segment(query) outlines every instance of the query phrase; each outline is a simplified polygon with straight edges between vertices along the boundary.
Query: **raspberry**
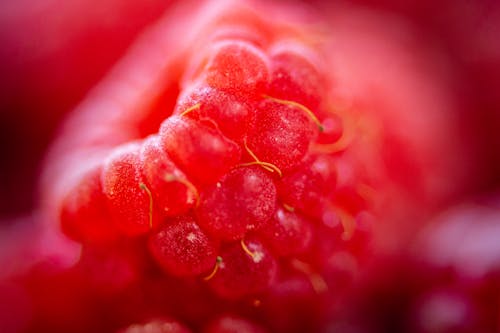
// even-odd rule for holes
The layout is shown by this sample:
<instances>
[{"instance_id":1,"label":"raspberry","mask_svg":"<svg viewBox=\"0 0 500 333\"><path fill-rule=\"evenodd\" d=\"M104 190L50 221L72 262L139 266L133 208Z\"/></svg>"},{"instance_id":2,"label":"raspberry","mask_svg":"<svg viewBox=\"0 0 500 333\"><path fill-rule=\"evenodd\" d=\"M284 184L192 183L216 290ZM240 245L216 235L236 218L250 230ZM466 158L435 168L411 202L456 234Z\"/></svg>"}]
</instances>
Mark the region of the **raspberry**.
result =
<instances>
[{"instance_id":1,"label":"raspberry","mask_svg":"<svg viewBox=\"0 0 500 333\"><path fill-rule=\"evenodd\" d=\"M219 238L229 240L242 238L248 230L252 230L260 228L263 224L269 220L275 208L276 196L276 189L271 177L262 170L255 167L243 167L234 169L213 186L205 191L202 195L200 205L197 211L200 225L213 235Z\"/></svg>"},{"instance_id":2,"label":"raspberry","mask_svg":"<svg viewBox=\"0 0 500 333\"><path fill-rule=\"evenodd\" d=\"M311 243L313 230L308 220L287 208L278 207L276 210L274 215L266 226L267 227L261 229L258 233L269 247L272 252L278 256L288 256L305 252ZM294 244L294 246L290 246L290 244Z\"/></svg>"},{"instance_id":3,"label":"raspberry","mask_svg":"<svg viewBox=\"0 0 500 333\"><path fill-rule=\"evenodd\" d=\"M276 45L270 50L271 58L271 77L269 83L269 94L277 98L288 99L300 103L313 110L317 108L321 102L324 95L325 87L325 82L319 74L313 60L307 58L312 58L312 52L298 43L285 42Z\"/></svg>"},{"instance_id":4,"label":"raspberry","mask_svg":"<svg viewBox=\"0 0 500 333\"><path fill-rule=\"evenodd\" d=\"M154 195L153 201L156 207L166 216L175 216L187 212L196 202L198 194L196 189L189 181L185 175L169 158L167 154L165 154L158 137L154 136L145 141L140 152L142 172L144 176L146 184Z\"/></svg>"},{"instance_id":5,"label":"raspberry","mask_svg":"<svg viewBox=\"0 0 500 333\"><path fill-rule=\"evenodd\" d=\"M248 95L246 94L257 95L264 91L268 76L268 67L265 61L266 57L259 49L248 43L241 41L228 41L226 42L221 42L217 45L213 56L209 61L205 71L206 78L205 79L209 86L220 90L239 95L239 94Z\"/></svg>"},{"instance_id":6,"label":"raspberry","mask_svg":"<svg viewBox=\"0 0 500 333\"><path fill-rule=\"evenodd\" d=\"M287 204L305 213L314 217L321 217L317 215L324 210L320 207L335 194L335 186L337 177L335 160L328 156L320 155L311 157L306 161L291 172L284 176L280 185L279 190L282 200Z\"/></svg>"},{"instance_id":7,"label":"raspberry","mask_svg":"<svg viewBox=\"0 0 500 333\"><path fill-rule=\"evenodd\" d=\"M237 163L240 157L241 151L237 144L223 136L217 128L209 127L186 117L178 116L172 116L163 122L160 129L160 137L165 150L176 164L198 183L207 184L214 182L218 179Z\"/></svg>"},{"instance_id":8,"label":"raspberry","mask_svg":"<svg viewBox=\"0 0 500 333\"><path fill-rule=\"evenodd\" d=\"M110 214L118 229L123 233L127 235L134 235L146 233L152 228L155 214L151 206L151 194L149 189L144 186L144 180L141 173L139 152L140 148L137 144L130 144L119 149L113 154L109 158L104 165L102 173L103 192L106 196L108 200L108 206Z\"/></svg>"},{"instance_id":9,"label":"raspberry","mask_svg":"<svg viewBox=\"0 0 500 333\"><path fill-rule=\"evenodd\" d=\"M363 249L362 216L370 216L370 202L359 190L368 187L369 176L363 177L364 168L354 169L357 145L345 138L352 124L330 109L332 95L320 60L322 49L312 50L288 23L275 23L260 15L244 17L258 25L250 26L233 18L220 16L221 31L208 23L206 35L182 52L174 77L165 78L169 92L177 84L179 88L176 105L166 110L161 120L140 108L123 114L114 110L108 116L126 132L107 156L86 173L75 177L73 189L59 203L62 231L84 244L79 266L96 300L109 302L115 321L108 325L128 332L162 331L167 327L182 332L180 321L196 331L217 332L312 331L320 328L329 299L337 300L336 292L349 284L340 258L354 258L352 267L357 267L358 246ZM100 146L111 134L103 129L91 142L74 140L75 150L89 151ZM239 26L238 31L228 31L231 26ZM95 271L84 268L95 264ZM121 133L119 126L110 132ZM130 259L130 251L139 253Z\"/></svg>"},{"instance_id":10,"label":"raspberry","mask_svg":"<svg viewBox=\"0 0 500 333\"><path fill-rule=\"evenodd\" d=\"M321 124L323 128L323 131L319 133L316 143L323 145L333 145L339 141L343 134L343 123L342 119L339 115L332 113L325 115L317 115L321 120Z\"/></svg>"},{"instance_id":11,"label":"raspberry","mask_svg":"<svg viewBox=\"0 0 500 333\"><path fill-rule=\"evenodd\" d=\"M230 243L221 248L221 261L218 265L218 270L209 283L214 292L221 297L231 299L237 299L249 295L265 291L272 283L275 278L277 271L277 262L260 242L252 240L242 240L239 242Z\"/></svg>"},{"instance_id":12,"label":"raspberry","mask_svg":"<svg viewBox=\"0 0 500 333\"><path fill-rule=\"evenodd\" d=\"M243 141L244 136L247 134L250 121L252 114L252 108L245 101L223 91L204 86L199 87L195 85L194 89L191 89L179 99L174 114L185 114L187 117L201 121L212 121L216 123L221 132L229 138L239 143Z\"/></svg>"},{"instance_id":13,"label":"raspberry","mask_svg":"<svg viewBox=\"0 0 500 333\"><path fill-rule=\"evenodd\" d=\"M256 115L251 128L247 137L248 148L260 159L273 164L283 171L291 168L299 163L304 157L309 149L309 145L314 136L314 129L310 119L304 111L290 104L286 101L279 101L272 99L265 99L257 105Z\"/></svg>"},{"instance_id":14,"label":"raspberry","mask_svg":"<svg viewBox=\"0 0 500 333\"><path fill-rule=\"evenodd\" d=\"M150 250L157 261L163 268L171 274L177 276L193 276L210 270L216 260L216 245L206 236L192 217L185 216L176 218L172 221L166 221L162 227L151 235L149 245Z\"/></svg>"}]
</instances>

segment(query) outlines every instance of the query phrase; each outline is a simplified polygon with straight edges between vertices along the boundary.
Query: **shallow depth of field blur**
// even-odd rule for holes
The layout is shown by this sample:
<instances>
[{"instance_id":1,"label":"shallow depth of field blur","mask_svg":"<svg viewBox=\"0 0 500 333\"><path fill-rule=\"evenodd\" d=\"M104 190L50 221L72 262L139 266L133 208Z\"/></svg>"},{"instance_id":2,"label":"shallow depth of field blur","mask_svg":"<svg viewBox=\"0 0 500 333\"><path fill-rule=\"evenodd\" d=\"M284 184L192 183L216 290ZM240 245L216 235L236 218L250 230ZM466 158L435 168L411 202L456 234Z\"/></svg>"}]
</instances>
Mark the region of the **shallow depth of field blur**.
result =
<instances>
[{"instance_id":1,"label":"shallow depth of field blur","mask_svg":"<svg viewBox=\"0 0 500 333\"><path fill-rule=\"evenodd\" d=\"M391 180L407 191L394 191L399 207L390 207L391 217L376 230L376 245L371 264L360 271L359 284L344 312L332 319L331 330L337 332L462 332L492 332L500 329L500 302L500 141L500 5L494 0L398 1L394 0L316 1L300 3L327 26L328 54L339 95L372 110L384 125L383 130L391 133L384 161L392 171ZM21 0L0 2L0 332L17 332L22 329L22 311L16 312L16 306L25 301L17 298L16 290L3 281L27 268L33 249L20 249L19 244L28 243L37 227L37 208L41 199L38 195L38 181L45 154L64 116L74 109L127 51L137 38L168 11L176 9L176 1L149 0L145 1ZM46 244L46 248L35 247L49 254L57 244ZM277 5L288 6L288 1L276 1ZM411 221L397 216L412 216Z\"/></svg>"}]
</instances>

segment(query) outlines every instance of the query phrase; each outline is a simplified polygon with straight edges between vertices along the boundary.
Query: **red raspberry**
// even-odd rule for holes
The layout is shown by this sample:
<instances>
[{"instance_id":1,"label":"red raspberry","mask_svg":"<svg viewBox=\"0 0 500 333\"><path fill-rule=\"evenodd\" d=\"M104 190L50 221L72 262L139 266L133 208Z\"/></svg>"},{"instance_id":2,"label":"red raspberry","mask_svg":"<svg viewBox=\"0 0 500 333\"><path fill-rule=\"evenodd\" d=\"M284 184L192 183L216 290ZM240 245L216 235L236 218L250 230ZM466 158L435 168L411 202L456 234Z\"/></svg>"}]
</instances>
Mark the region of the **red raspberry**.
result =
<instances>
[{"instance_id":1,"label":"red raspberry","mask_svg":"<svg viewBox=\"0 0 500 333\"><path fill-rule=\"evenodd\" d=\"M270 250L278 256L290 256L295 254L299 254L307 250L311 243L313 231L309 221L299 214L290 210L288 205L287 208L278 207L267 225L258 232ZM289 245L293 243L293 247Z\"/></svg>"},{"instance_id":2,"label":"red raspberry","mask_svg":"<svg viewBox=\"0 0 500 333\"><path fill-rule=\"evenodd\" d=\"M260 159L273 164L283 171L287 170L298 164L304 157L309 150L309 146L314 136L314 123L313 125L309 116L302 109L290 104L288 101L271 99L265 99L256 106L255 119L247 137L248 148Z\"/></svg>"},{"instance_id":3,"label":"red raspberry","mask_svg":"<svg viewBox=\"0 0 500 333\"><path fill-rule=\"evenodd\" d=\"M252 115L252 106L245 101L223 91L202 85L201 87L196 85L180 97L174 114L183 114L188 117L201 121L211 122L212 121L216 123L221 132L229 138L239 143L243 142L243 139L247 133Z\"/></svg>"},{"instance_id":4,"label":"red raspberry","mask_svg":"<svg viewBox=\"0 0 500 333\"><path fill-rule=\"evenodd\" d=\"M145 179L141 172L140 163L140 146L136 144L130 144L116 150L104 164L102 175L102 182L103 192L108 200L108 207L111 217L120 231L128 235L135 235L148 232L152 227L155 213L150 206L151 198L150 190L144 186Z\"/></svg>"},{"instance_id":5,"label":"red raspberry","mask_svg":"<svg viewBox=\"0 0 500 333\"><path fill-rule=\"evenodd\" d=\"M293 43L287 41L275 44L270 51L271 57L271 76L268 87L270 95L279 98L291 100L300 103L313 110L316 110L322 101L326 90L325 79L321 77L315 64L313 59L314 53L305 46L298 43Z\"/></svg>"},{"instance_id":6,"label":"red raspberry","mask_svg":"<svg viewBox=\"0 0 500 333\"><path fill-rule=\"evenodd\" d=\"M242 240L239 242L230 243L221 248L220 257L223 259L217 263L218 269L215 275L209 282L212 289L221 297L231 299L238 299L244 296L251 295L264 291L272 284L277 272L277 263L275 259L265 248L262 244L257 241L251 240Z\"/></svg>"},{"instance_id":7,"label":"red raspberry","mask_svg":"<svg viewBox=\"0 0 500 333\"><path fill-rule=\"evenodd\" d=\"M197 182L203 184L210 184L217 180L239 161L241 150L236 143L228 139L216 128L210 127L185 117L177 116L172 116L164 121L160 129L160 136L165 150L171 157L174 162L191 177Z\"/></svg>"},{"instance_id":8,"label":"red raspberry","mask_svg":"<svg viewBox=\"0 0 500 333\"><path fill-rule=\"evenodd\" d=\"M215 237L228 240L235 239L241 239L247 231L260 228L263 224L269 220L275 209L276 195L276 189L271 177L262 170L255 167L242 167L233 170L223 177L214 185L206 190L202 195L200 205L197 210L197 214L200 224Z\"/></svg>"},{"instance_id":9,"label":"red raspberry","mask_svg":"<svg viewBox=\"0 0 500 333\"><path fill-rule=\"evenodd\" d=\"M266 56L262 51L250 44L242 41L231 40L226 42L220 42L216 47L212 57L209 61L205 70L205 79L207 84L211 87L237 95L246 95L257 96L262 93L266 85L268 78L268 67L265 60Z\"/></svg>"},{"instance_id":10,"label":"red raspberry","mask_svg":"<svg viewBox=\"0 0 500 333\"><path fill-rule=\"evenodd\" d=\"M276 23L256 14L250 21L262 24L257 28L224 16L218 18L222 31L211 25L208 35L186 50L176 62L175 74L153 83L166 82L168 93L179 87L176 106L164 111L164 119L158 120L158 110L144 102L121 113L114 109L105 118L110 127L92 131L92 140L84 140L85 131L67 134L81 139L68 140L65 148L83 152L110 147L106 143L110 137L114 138L112 151L87 172L78 177L58 205L63 232L85 244L82 261L102 268L102 274L91 272L87 288L112 304L117 328L129 326L124 332L161 331L165 325L178 325L168 321L151 321L152 318L176 318L192 328L215 332L305 331L321 327L321 315L330 304L325 299L336 299L335 283L347 276L334 259L345 253L354 253L360 243L361 217L371 213L370 175L355 168L358 146L346 138L344 131L354 131L342 116L329 109L332 97L321 61L321 49L312 49L287 22ZM102 109L83 109L76 119L94 119ZM130 258L125 248L132 244L138 258ZM117 288L110 288L113 271L117 274ZM240 30L228 34L227 26L240 26ZM131 311L128 298L141 305ZM123 249L124 257L110 249ZM100 255L109 246L110 256ZM159 128L155 134L144 129ZM62 158L58 170L65 170ZM131 324L150 321L142 326Z\"/></svg>"},{"instance_id":11,"label":"red raspberry","mask_svg":"<svg viewBox=\"0 0 500 333\"><path fill-rule=\"evenodd\" d=\"M154 136L147 139L141 150L141 165L145 180L146 185L154 195L153 201L158 209L166 216L175 216L187 212L196 202L198 194L197 190L189 181L185 175L164 152L164 149L158 137Z\"/></svg>"},{"instance_id":12,"label":"red raspberry","mask_svg":"<svg viewBox=\"0 0 500 333\"><path fill-rule=\"evenodd\" d=\"M336 191L337 171L337 166L336 162L332 157L325 155L313 156L282 178L279 189L280 196L285 203L311 216L321 218L321 212L325 212L323 206L326 202L331 201Z\"/></svg>"},{"instance_id":13,"label":"red raspberry","mask_svg":"<svg viewBox=\"0 0 500 333\"><path fill-rule=\"evenodd\" d=\"M183 216L167 222L158 230L151 235L149 245L151 252L159 264L169 273L176 276L194 276L210 270L216 260L217 249L213 241L209 239L196 223L196 222L191 216Z\"/></svg>"}]
</instances>

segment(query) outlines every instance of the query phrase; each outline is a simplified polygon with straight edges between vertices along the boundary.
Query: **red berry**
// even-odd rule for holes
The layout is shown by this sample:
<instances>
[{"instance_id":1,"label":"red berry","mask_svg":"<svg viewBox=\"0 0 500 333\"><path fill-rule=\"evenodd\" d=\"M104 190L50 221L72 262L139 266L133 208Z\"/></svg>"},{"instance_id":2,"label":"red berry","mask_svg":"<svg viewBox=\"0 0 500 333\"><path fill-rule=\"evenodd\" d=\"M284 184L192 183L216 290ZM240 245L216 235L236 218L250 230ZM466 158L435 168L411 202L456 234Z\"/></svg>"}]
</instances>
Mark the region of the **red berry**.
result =
<instances>
[{"instance_id":1,"label":"red berry","mask_svg":"<svg viewBox=\"0 0 500 333\"><path fill-rule=\"evenodd\" d=\"M271 55L271 59L270 63L271 71L269 87L269 94L274 97L278 98L291 100L300 103L313 110L317 108L323 98L325 90L325 83L312 59L312 52L308 49L298 43L285 42L280 44L274 45L270 51Z\"/></svg>"},{"instance_id":2,"label":"red berry","mask_svg":"<svg viewBox=\"0 0 500 333\"><path fill-rule=\"evenodd\" d=\"M158 137L149 137L144 143L140 152L142 172L144 176L146 184L152 193L154 205L161 211L162 215L173 216L185 213L196 203L199 195L197 189L189 181L185 175L170 159L162 147Z\"/></svg>"},{"instance_id":3,"label":"red berry","mask_svg":"<svg viewBox=\"0 0 500 333\"><path fill-rule=\"evenodd\" d=\"M126 235L136 235L148 232L156 222L154 211L151 204L152 200L151 192L145 185L140 166L140 156L139 154L140 146L136 144L130 144L115 150L105 163L103 168L102 177L103 191L107 198L109 211L117 228Z\"/></svg>"},{"instance_id":4,"label":"red berry","mask_svg":"<svg viewBox=\"0 0 500 333\"><path fill-rule=\"evenodd\" d=\"M237 144L223 136L216 128L209 127L186 117L178 116L171 116L162 123L160 130L160 137L165 150L176 164L190 177L195 181L204 184L209 184L214 182L224 174L240 160L241 150Z\"/></svg>"},{"instance_id":5,"label":"red berry","mask_svg":"<svg viewBox=\"0 0 500 333\"><path fill-rule=\"evenodd\" d=\"M220 256L222 259L215 274L208 282L213 291L219 296L226 299L235 299L265 291L271 285L275 278L278 266L276 261L260 242L251 239L237 242L229 243L221 248Z\"/></svg>"},{"instance_id":6,"label":"red berry","mask_svg":"<svg viewBox=\"0 0 500 333\"><path fill-rule=\"evenodd\" d=\"M197 210L197 215L201 226L215 237L222 239L229 240L241 239L247 231L257 229L270 219L275 209L276 201L276 189L272 179L266 172L257 167L240 167L231 171L218 182L214 185L202 193L200 205Z\"/></svg>"},{"instance_id":7,"label":"red berry","mask_svg":"<svg viewBox=\"0 0 500 333\"><path fill-rule=\"evenodd\" d=\"M336 164L334 159L326 155L319 155L311 157L297 168L283 177L278 187L281 198L287 204L313 217L321 217L322 207L332 196L335 190L336 178Z\"/></svg>"},{"instance_id":8,"label":"red berry","mask_svg":"<svg viewBox=\"0 0 500 333\"><path fill-rule=\"evenodd\" d=\"M124 332L186 332L186 328L175 320L161 318L172 315L197 331L216 332L301 332L327 330L323 324L325 310L337 306L338 294L346 289L353 276L349 268L358 266L362 246L371 238L360 232L362 221L372 216L363 191L365 169L359 166L357 147L363 140L349 141L357 133L351 126L364 125L332 113L333 93L318 60L320 56L307 46L317 43L288 22L273 22L274 6L263 6L254 12L248 12L235 3L234 17L203 12L198 18L215 18L197 31L185 33L189 40L173 63L156 71L157 62L177 50L160 38L168 52L156 53L147 73L156 76L153 81L141 69L137 92L123 101L126 112L121 113L121 103L114 102L105 124L118 124L94 139L73 138L74 146L82 149L71 156L80 156L93 149L112 147L118 141L137 140L128 145L117 147L93 169L78 179L60 204L62 227L69 235L85 243L82 256L74 272L90 294L82 312L92 318L88 324L96 331L113 331L125 327ZM80 119L98 119L109 101L104 86L99 107L91 108ZM190 27L192 22L183 22L179 28ZM165 36L162 29L161 38L184 39ZM213 9L225 6L214 2ZM133 88L119 91L136 92ZM160 112L163 104L170 106Z\"/></svg>"},{"instance_id":9,"label":"red berry","mask_svg":"<svg viewBox=\"0 0 500 333\"><path fill-rule=\"evenodd\" d=\"M161 228L153 233L149 240L149 247L153 256L160 265L169 273L176 276L194 276L210 270L216 262L216 245L200 228L191 216L182 216L171 220L167 220Z\"/></svg>"},{"instance_id":10,"label":"red berry","mask_svg":"<svg viewBox=\"0 0 500 333\"><path fill-rule=\"evenodd\" d=\"M265 243L276 256L286 256L303 253L309 246L312 239L312 229L310 222L295 212L287 210L286 208L278 207L273 216L265 228L262 228L258 233L263 239Z\"/></svg>"},{"instance_id":11,"label":"red berry","mask_svg":"<svg viewBox=\"0 0 500 333\"><path fill-rule=\"evenodd\" d=\"M272 99L265 99L258 104L252 126L247 136L247 140L248 148L256 155L259 160L273 164L283 171L291 168L301 162L309 149L309 145L314 136L316 129L310 117L300 108L290 104L286 101L279 101Z\"/></svg>"},{"instance_id":12,"label":"red berry","mask_svg":"<svg viewBox=\"0 0 500 333\"><path fill-rule=\"evenodd\" d=\"M251 44L241 41L225 41L217 44L213 52L214 52L205 69L206 81L211 87L232 93L238 95L257 95L263 91L266 85L268 77L268 68L265 56L262 51Z\"/></svg>"},{"instance_id":13,"label":"red berry","mask_svg":"<svg viewBox=\"0 0 500 333\"><path fill-rule=\"evenodd\" d=\"M321 124L324 130L320 132L316 141L319 145L325 145L327 151L330 146L326 145L332 145L339 141L344 133L344 127L342 119L339 115L333 113L329 113L321 117Z\"/></svg>"},{"instance_id":14,"label":"red berry","mask_svg":"<svg viewBox=\"0 0 500 333\"><path fill-rule=\"evenodd\" d=\"M232 95L223 91L206 86L195 85L193 89L191 89L185 94L180 97L174 114L183 114L187 117L203 122L215 123L224 135L237 142L242 142L243 136L247 133L252 113L252 108L245 100L239 99Z\"/></svg>"}]
</instances>

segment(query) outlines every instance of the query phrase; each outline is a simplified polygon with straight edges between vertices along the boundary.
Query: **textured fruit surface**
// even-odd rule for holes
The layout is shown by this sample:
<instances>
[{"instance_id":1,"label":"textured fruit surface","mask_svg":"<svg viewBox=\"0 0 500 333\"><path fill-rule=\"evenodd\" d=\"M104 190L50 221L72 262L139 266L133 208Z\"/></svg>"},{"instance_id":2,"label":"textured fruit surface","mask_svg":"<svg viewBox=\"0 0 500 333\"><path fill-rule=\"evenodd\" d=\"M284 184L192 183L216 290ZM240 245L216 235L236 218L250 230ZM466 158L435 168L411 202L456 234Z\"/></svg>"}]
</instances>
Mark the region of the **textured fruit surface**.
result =
<instances>
[{"instance_id":1,"label":"textured fruit surface","mask_svg":"<svg viewBox=\"0 0 500 333\"><path fill-rule=\"evenodd\" d=\"M223 91L204 86L199 87L196 84L192 89L187 91L184 95L180 96L174 113L181 114L187 110L191 110L184 115L188 117L196 119L200 121L214 121L221 132L229 138L237 142L241 143L245 134L247 134L251 116L251 106L244 100L238 99L237 97ZM192 109L194 105L196 108Z\"/></svg>"},{"instance_id":2,"label":"textured fruit surface","mask_svg":"<svg viewBox=\"0 0 500 333\"><path fill-rule=\"evenodd\" d=\"M260 228L264 223L268 221L275 209L276 197L276 188L271 178L263 171L254 167L241 167L230 172L222 178L213 186L205 191L202 195L198 209L198 214L199 221L203 227L216 237L223 239L241 239L247 231Z\"/></svg>"},{"instance_id":3,"label":"textured fruit surface","mask_svg":"<svg viewBox=\"0 0 500 333\"><path fill-rule=\"evenodd\" d=\"M214 88L236 94L255 95L262 93L267 81L268 71L264 58L264 54L252 45L242 41L228 41L217 46L212 57L209 61L205 70L206 80L207 84Z\"/></svg>"},{"instance_id":4,"label":"textured fruit surface","mask_svg":"<svg viewBox=\"0 0 500 333\"><path fill-rule=\"evenodd\" d=\"M211 183L218 179L232 167L236 164L240 157L240 149L235 143L223 136L217 128L212 128L188 118L172 116L163 122L160 132L160 136L165 150L179 166L195 180L202 183Z\"/></svg>"},{"instance_id":5,"label":"textured fruit surface","mask_svg":"<svg viewBox=\"0 0 500 333\"><path fill-rule=\"evenodd\" d=\"M216 248L214 243L207 237L196 223L194 219L189 217L180 217L172 221L168 221L161 229L151 236L150 243L150 248L153 255L161 266L165 268L170 273L174 275L190 275L194 276L210 270L216 260Z\"/></svg>"},{"instance_id":6,"label":"textured fruit surface","mask_svg":"<svg viewBox=\"0 0 500 333\"><path fill-rule=\"evenodd\" d=\"M84 244L83 253L92 253L92 249L121 244L118 248L134 243L145 263L137 267L134 260L112 259L108 270L117 270L118 295L134 294L149 284L160 287L156 294L134 318L140 323L155 315L172 316L183 320L189 327L211 331L301 331L320 327L312 324L321 316L305 310L299 315L299 300L304 299L306 304L321 300L331 294L328 257L356 240L358 215L374 208L369 198L358 195L360 186L371 187L372 174L354 175L337 188L339 159L347 170L355 168L356 159L343 152L348 151L357 156L357 146L351 143L340 151L329 148L343 137L343 127L330 124L325 128L320 120L344 118L329 106L332 102L322 47L314 49L294 31L287 20L273 22L257 11L242 6L234 12L212 4L216 16L202 27L176 64L179 75L179 89L176 105L165 111L164 119L139 114L137 110L116 114L112 120L116 125L96 133L95 141L73 141L71 151L104 145L111 150L96 162L100 167L87 176L77 175L70 195L55 208L63 212L62 231ZM184 295L191 294L191 303L198 302L197 311L180 311ZM273 318L278 315L271 304L281 307L280 316L297 313L287 324ZM352 192L358 200L354 206L344 202L342 191ZM145 125L157 130L144 135L131 129ZM109 147L109 138L120 132L120 127L125 130L116 141L122 143ZM108 268L102 270L104 275L95 288L106 288ZM252 25L235 20L238 16L251 18ZM297 286L285 277L290 275L300 280ZM367 247L359 241L357 256ZM149 329L150 323L128 329ZM112 302L117 293L105 293ZM254 33L227 34L231 30ZM274 33L264 35L257 27ZM82 112L98 112L91 108ZM89 205L89 201L103 205Z\"/></svg>"},{"instance_id":7,"label":"textured fruit surface","mask_svg":"<svg viewBox=\"0 0 500 333\"><path fill-rule=\"evenodd\" d=\"M301 161L308 151L309 145L314 135L313 126L311 119L303 109L294 105L290 105L287 101L263 100L256 106L255 119L247 138L248 148L252 150L261 160L271 163L283 170L289 169Z\"/></svg>"},{"instance_id":8,"label":"textured fruit surface","mask_svg":"<svg viewBox=\"0 0 500 333\"><path fill-rule=\"evenodd\" d=\"M141 165L146 185L155 196L151 198L154 203L156 208L160 210L167 216L175 216L186 212L195 204L197 192L193 188L182 171L180 171L165 153L161 144L157 137L151 137L143 146L141 150Z\"/></svg>"},{"instance_id":9,"label":"textured fruit surface","mask_svg":"<svg viewBox=\"0 0 500 333\"><path fill-rule=\"evenodd\" d=\"M241 240L243 241L228 244L222 249L220 255L222 259L221 263L218 263L218 271L214 277L209 282L211 287L217 295L225 298L236 299L249 295L254 295L267 289L273 283L277 270L277 262L265 248L259 242L250 240Z\"/></svg>"},{"instance_id":10,"label":"textured fruit surface","mask_svg":"<svg viewBox=\"0 0 500 333\"><path fill-rule=\"evenodd\" d=\"M150 196L146 189L141 185L144 181L140 168L139 146L133 144L119 149L103 166L102 179L103 192L106 196L111 217L115 223L117 228L125 234L135 235L147 232L152 225L153 219L153 213L150 207Z\"/></svg>"}]
</instances>

